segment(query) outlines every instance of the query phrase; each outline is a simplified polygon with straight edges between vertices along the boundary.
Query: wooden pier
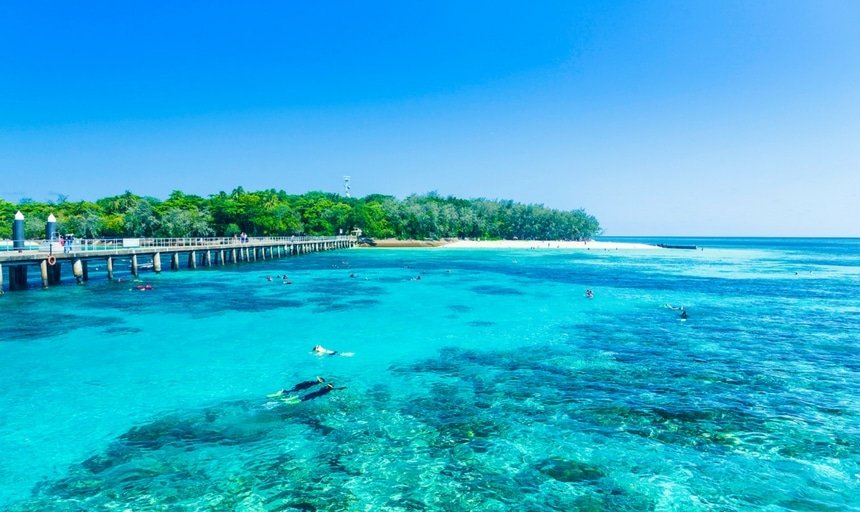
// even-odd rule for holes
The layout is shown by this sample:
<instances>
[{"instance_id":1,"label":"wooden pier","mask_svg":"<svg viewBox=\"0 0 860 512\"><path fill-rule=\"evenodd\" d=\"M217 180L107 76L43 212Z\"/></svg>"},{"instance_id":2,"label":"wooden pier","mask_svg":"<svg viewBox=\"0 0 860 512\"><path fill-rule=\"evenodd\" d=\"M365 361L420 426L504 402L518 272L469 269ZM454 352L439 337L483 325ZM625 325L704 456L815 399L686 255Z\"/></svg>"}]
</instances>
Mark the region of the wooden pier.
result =
<instances>
[{"instance_id":1,"label":"wooden pier","mask_svg":"<svg viewBox=\"0 0 860 512\"><path fill-rule=\"evenodd\" d=\"M86 240L76 240L71 244L62 246L59 242L29 241L20 249L0 250L0 295L3 291L6 280L10 291L28 289L28 269L39 268L42 288L46 288L60 283L62 269L71 269L78 285L89 280L89 267L92 262L104 263L97 268L104 268L108 279L113 280L116 266L125 264L135 278L145 268L160 273L166 259L171 270L179 270L183 265L191 269L271 259L329 250L348 248L355 246L355 236L335 236L331 237L251 237L244 240L236 238L137 238Z\"/></svg>"}]
</instances>

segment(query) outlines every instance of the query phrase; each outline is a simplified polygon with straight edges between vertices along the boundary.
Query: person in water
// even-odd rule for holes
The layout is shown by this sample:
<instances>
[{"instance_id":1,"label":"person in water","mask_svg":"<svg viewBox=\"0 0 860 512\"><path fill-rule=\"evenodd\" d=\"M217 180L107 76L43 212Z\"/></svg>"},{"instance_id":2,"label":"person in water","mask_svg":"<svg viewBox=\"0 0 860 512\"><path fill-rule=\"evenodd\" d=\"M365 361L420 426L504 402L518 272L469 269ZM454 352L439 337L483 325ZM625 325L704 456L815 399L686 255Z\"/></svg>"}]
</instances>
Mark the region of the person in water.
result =
<instances>
[{"instance_id":1,"label":"person in water","mask_svg":"<svg viewBox=\"0 0 860 512\"><path fill-rule=\"evenodd\" d=\"M682 307L681 308L680 318L686 320L688 317L687 311Z\"/></svg>"},{"instance_id":2,"label":"person in water","mask_svg":"<svg viewBox=\"0 0 860 512\"><path fill-rule=\"evenodd\" d=\"M333 356L339 353L336 351L327 349L320 345L315 345L312 350L315 355L321 356L328 355Z\"/></svg>"},{"instance_id":3,"label":"person in water","mask_svg":"<svg viewBox=\"0 0 860 512\"><path fill-rule=\"evenodd\" d=\"M315 399L325 395L329 393L335 389L332 383L328 383L320 389L316 391L307 394L299 398L300 401L303 402Z\"/></svg>"},{"instance_id":4,"label":"person in water","mask_svg":"<svg viewBox=\"0 0 860 512\"><path fill-rule=\"evenodd\" d=\"M300 391L305 390L314 386L325 383L325 379L321 377L317 376L314 380L303 381L296 384L290 389L283 388L275 393L267 395L272 398L279 397L283 395Z\"/></svg>"},{"instance_id":5,"label":"person in water","mask_svg":"<svg viewBox=\"0 0 860 512\"><path fill-rule=\"evenodd\" d=\"M335 390L342 390L346 387L341 387L335 388L332 383L327 383L325 386L316 391L307 394L300 397L296 396L292 396L282 399L282 402L289 404L295 404L316 399L325 395Z\"/></svg>"},{"instance_id":6,"label":"person in water","mask_svg":"<svg viewBox=\"0 0 860 512\"><path fill-rule=\"evenodd\" d=\"M585 293L586 297L590 299L593 299L594 295L593 291L589 289L587 289Z\"/></svg>"}]
</instances>

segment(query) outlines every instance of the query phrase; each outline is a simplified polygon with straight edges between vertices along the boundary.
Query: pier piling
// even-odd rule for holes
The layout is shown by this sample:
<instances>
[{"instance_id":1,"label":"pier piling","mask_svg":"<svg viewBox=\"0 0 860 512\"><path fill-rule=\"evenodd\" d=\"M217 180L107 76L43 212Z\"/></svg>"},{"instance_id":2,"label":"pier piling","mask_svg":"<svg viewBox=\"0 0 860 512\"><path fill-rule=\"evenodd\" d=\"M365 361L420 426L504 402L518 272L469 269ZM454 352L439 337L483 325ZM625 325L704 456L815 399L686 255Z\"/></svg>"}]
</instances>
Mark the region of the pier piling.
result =
<instances>
[{"instance_id":1,"label":"pier piling","mask_svg":"<svg viewBox=\"0 0 860 512\"><path fill-rule=\"evenodd\" d=\"M46 289L49 285L49 280L48 265L47 260L42 260L40 263L40 271L42 283L42 287Z\"/></svg>"},{"instance_id":2,"label":"pier piling","mask_svg":"<svg viewBox=\"0 0 860 512\"><path fill-rule=\"evenodd\" d=\"M112 257L108 257L106 263L108 279L112 281L113 279L113 259Z\"/></svg>"},{"instance_id":3,"label":"pier piling","mask_svg":"<svg viewBox=\"0 0 860 512\"><path fill-rule=\"evenodd\" d=\"M153 255L152 259L153 269L155 273L159 273L162 271L161 258L161 253L157 252Z\"/></svg>"},{"instance_id":4,"label":"pier piling","mask_svg":"<svg viewBox=\"0 0 860 512\"><path fill-rule=\"evenodd\" d=\"M59 262L49 268L49 284L54 285L59 284L61 279L61 267Z\"/></svg>"},{"instance_id":5,"label":"pier piling","mask_svg":"<svg viewBox=\"0 0 860 512\"><path fill-rule=\"evenodd\" d=\"M75 259L73 263L73 274L78 284L82 284L84 276L83 271L83 264L81 259Z\"/></svg>"},{"instance_id":6,"label":"pier piling","mask_svg":"<svg viewBox=\"0 0 860 512\"><path fill-rule=\"evenodd\" d=\"M27 265L11 265L9 268L9 287L10 291L19 290L23 290L27 288Z\"/></svg>"}]
</instances>

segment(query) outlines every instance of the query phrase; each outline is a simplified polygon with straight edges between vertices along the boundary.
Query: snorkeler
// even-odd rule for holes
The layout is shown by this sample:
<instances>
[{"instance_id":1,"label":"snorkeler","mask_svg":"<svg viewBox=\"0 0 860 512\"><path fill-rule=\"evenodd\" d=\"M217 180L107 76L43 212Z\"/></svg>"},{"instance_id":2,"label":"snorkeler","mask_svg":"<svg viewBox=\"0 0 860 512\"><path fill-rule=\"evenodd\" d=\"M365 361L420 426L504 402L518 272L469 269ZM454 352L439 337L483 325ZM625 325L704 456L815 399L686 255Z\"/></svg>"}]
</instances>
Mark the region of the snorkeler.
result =
<instances>
[{"instance_id":1,"label":"snorkeler","mask_svg":"<svg viewBox=\"0 0 860 512\"><path fill-rule=\"evenodd\" d=\"M354 356L354 352L341 352L327 349L320 345L315 345L312 350L312 354L319 356L333 356L337 355L345 357L350 357Z\"/></svg>"},{"instance_id":2,"label":"snorkeler","mask_svg":"<svg viewBox=\"0 0 860 512\"><path fill-rule=\"evenodd\" d=\"M337 351L327 349L320 345L315 345L311 351L316 355L321 356L328 355L332 356L337 355Z\"/></svg>"},{"instance_id":3,"label":"snorkeler","mask_svg":"<svg viewBox=\"0 0 860 512\"><path fill-rule=\"evenodd\" d=\"M273 398L279 397L283 395L304 390L310 388L319 384L325 383L325 379L319 376L312 380L300 382L293 386L293 388L289 389L284 388L274 393L267 395L268 397Z\"/></svg>"},{"instance_id":4,"label":"snorkeler","mask_svg":"<svg viewBox=\"0 0 860 512\"><path fill-rule=\"evenodd\" d=\"M687 311L682 307L679 309L681 309L680 318L684 320L686 320L688 317Z\"/></svg>"},{"instance_id":5,"label":"snorkeler","mask_svg":"<svg viewBox=\"0 0 860 512\"><path fill-rule=\"evenodd\" d=\"M335 388L332 383L327 383L324 387L318 390L300 397L292 396L281 400L288 404L295 404L312 400L323 396L335 390L342 390L346 387L341 387Z\"/></svg>"},{"instance_id":6,"label":"snorkeler","mask_svg":"<svg viewBox=\"0 0 860 512\"><path fill-rule=\"evenodd\" d=\"M305 395L300 398L301 402L312 400L320 397L325 395L329 393L335 389L332 383L329 383L320 389L311 393Z\"/></svg>"},{"instance_id":7,"label":"snorkeler","mask_svg":"<svg viewBox=\"0 0 860 512\"><path fill-rule=\"evenodd\" d=\"M585 295L588 299L592 299L594 298L594 294L592 290L588 289L587 289L585 293Z\"/></svg>"}]
</instances>

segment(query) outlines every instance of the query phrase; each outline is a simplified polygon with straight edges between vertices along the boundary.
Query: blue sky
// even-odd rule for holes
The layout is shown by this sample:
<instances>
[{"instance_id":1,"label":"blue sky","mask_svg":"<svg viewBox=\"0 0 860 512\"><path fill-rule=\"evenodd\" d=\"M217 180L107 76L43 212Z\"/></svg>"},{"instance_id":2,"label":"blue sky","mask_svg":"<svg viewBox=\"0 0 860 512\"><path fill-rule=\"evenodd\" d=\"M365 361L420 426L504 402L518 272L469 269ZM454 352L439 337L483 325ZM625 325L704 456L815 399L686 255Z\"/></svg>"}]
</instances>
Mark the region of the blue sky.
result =
<instances>
[{"instance_id":1,"label":"blue sky","mask_svg":"<svg viewBox=\"0 0 860 512\"><path fill-rule=\"evenodd\" d=\"M437 192L464 197L506 198L564 209L583 208L597 217L609 235L860 236L860 19L860 2L749 2L248 2L3 2L0 6L0 199L93 199L126 191L164 198L173 189L204 195L234 188L341 191L342 175L351 175L354 195Z\"/></svg>"}]
</instances>

